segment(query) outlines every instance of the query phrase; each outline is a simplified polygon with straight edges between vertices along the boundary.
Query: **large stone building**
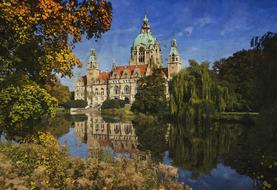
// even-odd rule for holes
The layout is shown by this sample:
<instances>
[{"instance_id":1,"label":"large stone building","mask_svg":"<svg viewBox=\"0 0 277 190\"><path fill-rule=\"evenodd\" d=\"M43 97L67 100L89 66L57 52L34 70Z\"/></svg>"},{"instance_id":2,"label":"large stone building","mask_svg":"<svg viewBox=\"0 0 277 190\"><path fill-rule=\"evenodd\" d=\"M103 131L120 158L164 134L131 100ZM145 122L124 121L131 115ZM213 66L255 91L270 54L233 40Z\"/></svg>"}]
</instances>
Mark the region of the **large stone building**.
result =
<instances>
[{"instance_id":1,"label":"large stone building","mask_svg":"<svg viewBox=\"0 0 277 190\"><path fill-rule=\"evenodd\" d=\"M80 99L87 100L89 107L95 107L101 105L107 98L113 99L117 98L118 99L126 100L133 104L135 99L136 89L136 83L139 78L153 74L153 69L156 68L160 69L167 80L171 79L173 75L179 72L181 68L181 59L177 49L177 44L175 39L172 40L171 47L168 59L167 67L163 67L160 45L156 38L152 35L150 25L146 16L144 17L140 33L136 38L131 48L131 54L129 62L129 65L123 66L115 66L114 63L110 72L100 72L99 65L96 59L96 54L95 50L91 50L89 61L87 65L86 75L78 77L75 83L75 98L76 100Z\"/></svg>"}]
</instances>

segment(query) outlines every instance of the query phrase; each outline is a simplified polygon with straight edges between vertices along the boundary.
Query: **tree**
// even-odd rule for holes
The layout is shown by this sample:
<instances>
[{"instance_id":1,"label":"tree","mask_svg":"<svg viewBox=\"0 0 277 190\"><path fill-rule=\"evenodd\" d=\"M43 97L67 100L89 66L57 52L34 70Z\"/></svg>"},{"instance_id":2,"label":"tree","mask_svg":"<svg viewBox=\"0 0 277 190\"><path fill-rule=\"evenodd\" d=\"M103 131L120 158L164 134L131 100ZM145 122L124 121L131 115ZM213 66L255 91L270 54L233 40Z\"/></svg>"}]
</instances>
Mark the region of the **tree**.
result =
<instances>
[{"instance_id":1,"label":"tree","mask_svg":"<svg viewBox=\"0 0 277 190\"><path fill-rule=\"evenodd\" d=\"M228 100L228 89L219 85L213 73L210 71L207 63L198 64L196 61L190 60L190 67L182 70L175 76L173 78L170 85L170 108L171 114L177 118L188 120L193 119L200 120L203 115L209 115L217 111L224 111L226 107Z\"/></svg>"},{"instance_id":2,"label":"tree","mask_svg":"<svg viewBox=\"0 0 277 190\"><path fill-rule=\"evenodd\" d=\"M88 105L87 101L83 100L69 100L69 101L62 104L62 106L63 106L68 109L71 108L84 108L88 106Z\"/></svg>"},{"instance_id":3,"label":"tree","mask_svg":"<svg viewBox=\"0 0 277 190\"><path fill-rule=\"evenodd\" d=\"M1 77L0 81L4 84L9 82L9 78L19 75L26 75L32 80L40 83L45 82L53 78L57 72L63 76L72 76L72 68L75 66L81 66L79 59L73 54L72 49L75 43L81 41L83 35L86 34L87 38L100 37L102 33L108 30L111 25L111 4L103 0L85 0L81 1L71 0L42 0L38 1L20 0L0 1L0 30L1 34L0 43Z\"/></svg>"},{"instance_id":4,"label":"tree","mask_svg":"<svg viewBox=\"0 0 277 190\"><path fill-rule=\"evenodd\" d=\"M277 78L277 74L276 76L277 70L277 33L269 32L260 37L258 42L254 50L255 50L259 56L259 62L262 63L258 65L257 84L257 89L256 89L258 96L258 102L261 111L265 112L269 116L270 120L275 120L277 113L277 82L276 84Z\"/></svg>"},{"instance_id":5,"label":"tree","mask_svg":"<svg viewBox=\"0 0 277 190\"><path fill-rule=\"evenodd\" d=\"M230 96L234 98L233 99L232 104L227 107L231 111L235 110L238 111L258 111L257 101L256 90L257 71L259 62L257 53L253 50L242 50L235 53L231 56L226 59L221 59L220 61L216 61L213 65L213 69L221 85L228 87L230 92Z\"/></svg>"},{"instance_id":6,"label":"tree","mask_svg":"<svg viewBox=\"0 0 277 190\"><path fill-rule=\"evenodd\" d=\"M101 109L105 109L116 108L123 108L125 106L125 102L124 100L116 99L108 99L104 101L101 107Z\"/></svg>"},{"instance_id":7,"label":"tree","mask_svg":"<svg viewBox=\"0 0 277 190\"><path fill-rule=\"evenodd\" d=\"M82 66L79 60L73 53L74 44L81 41L84 35L89 39L101 37L101 34L109 30L111 23L112 14L111 12L112 8L110 3L103 0L84 0L80 1L74 0L41 0L37 1L23 0L2 0L0 4L0 61L1 65L0 70L0 84L4 99L9 97L8 91L12 93L12 97L15 101L24 99L20 93L16 93L11 90L34 89L45 97L42 102L37 98L36 93L24 91L27 103L30 104L29 99L34 101L34 105L38 106L35 110L21 109L9 114L5 113L8 110L13 110L14 108L9 98L7 101L1 101L1 106L6 109L1 109L0 114L1 120L7 125L16 125L14 117L21 121L37 117L48 111L52 106L51 96L41 88L46 88L46 85L55 82L57 75L63 77L67 76L72 77L73 66ZM17 101L19 107L25 106L24 101Z\"/></svg>"},{"instance_id":8,"label":"tree","mask_svg":"<svg viewBox=\"0 0 277 190\"><path fill-rule=\"evenodd\" d=\"M57 100L49 95L46 90L41 88L35 84L27 84L19 87L17 86L10 86L0 91L0 108L1 112L0 119L0 128L4 129L2 128L9 126L17 126L21 127L29 121L34 119L38 119L40 117L45 114L51 115L55 115L55 108L57 105Z\"/></svg>"},{"instance_id":9,"label":"tree","mask_svg":"<svg viewBox=\"0 0 277 190\"><path fill-rule=\"evenodd\" d=\"M60 81L58 80L57 82L51 83L46 85L46 89L49 94L57 99L59 104L60 105L70 100L70 94L69 87L67 86L62 85Z\"/></svg>"},{"instance_id":10,"label":"tree","mask_svg":"<svg viewBox=\"0 0 277 190\"><path fill-rule=\"evenodd\" d=\"M166 80L163 75L161 71L162 70L155 70L153 74L153 75L148 76L140 78L137 82L137 92L135 96L135 101L132 105L131 110L135 112L139 112L147 114L158 114L162 113L166 111L168 107L168 102L166 96Z\"/></svg>"}]
</instances>

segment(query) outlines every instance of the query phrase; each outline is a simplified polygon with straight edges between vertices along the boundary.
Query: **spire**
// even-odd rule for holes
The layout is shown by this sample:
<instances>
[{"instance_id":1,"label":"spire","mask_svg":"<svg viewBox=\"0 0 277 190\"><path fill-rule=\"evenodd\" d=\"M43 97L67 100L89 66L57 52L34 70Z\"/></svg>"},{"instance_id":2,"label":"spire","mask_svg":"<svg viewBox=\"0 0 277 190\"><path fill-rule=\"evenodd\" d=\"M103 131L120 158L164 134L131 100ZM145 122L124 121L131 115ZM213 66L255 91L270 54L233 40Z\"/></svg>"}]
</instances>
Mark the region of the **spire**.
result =
<instances>
[{"instance_id":1,"label":"spire","mask_svg":"<svg viewBox=\"0 0 277 190\"><path fill-rule=\"evenodd\" d=\"M115 59L112 59L112 68L115 68L116 67L116 63Z\"/></svg>"},{"instance_id":2,"label":"spire","mask_svg":"<svg viewBox=\"0 0 277 190\"><path fill-rule=\"evenodd\" d=\"M151 28L149 22L149 21L146 15L145 14L143 21L143 23L141 29L141 33L146 33L151 34L151 29L150 31Z\"/></svg>"},{"instance_id":3,"label":"spire","mask_svg":"<svg viewBox=\"0 0 277 190\"><path fill-rule=\"evenodd\" d=\"M179 55L179 53L177 47L177 42L175 38L174 38L171 43L170 55Z\"/></svg>"},{"instance_id":4,"label":"spire","mask_svg":"<svg viewBox=\"0 0 277 190\"><path fill-rule=\"evenodd\" d=\"M172 40L171 47L173 47L177 48L177 42L175 38Z\"/></svg>"}]
</instances>

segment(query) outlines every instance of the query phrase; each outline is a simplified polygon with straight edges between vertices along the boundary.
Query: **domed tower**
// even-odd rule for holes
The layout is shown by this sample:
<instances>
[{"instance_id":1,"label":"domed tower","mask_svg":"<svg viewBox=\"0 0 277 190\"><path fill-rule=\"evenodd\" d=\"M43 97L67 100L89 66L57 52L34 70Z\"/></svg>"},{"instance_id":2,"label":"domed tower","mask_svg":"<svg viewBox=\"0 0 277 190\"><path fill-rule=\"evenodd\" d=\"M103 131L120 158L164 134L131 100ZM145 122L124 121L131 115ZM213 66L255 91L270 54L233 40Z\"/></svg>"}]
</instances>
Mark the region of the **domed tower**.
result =
<instances>
[{"instance_id":1,"label":"domed tower","mask_svg":"<svg viewBox=\"0 0 277 190\"><path fill-rule=\"evenodd\" d=\"M100 74L99 65L97 64L96 57L96 53L95 49L91 49L89 60L87 67L87 82L90 83L91 83L93 79L96 79L99 75Z\"/></svg>"},{"instance_id":2,"label":"domed tower","mask_svg":"<svg viewBox=\"0 0 277 190\"><path fill-rule=\"evenodd\" d=\"M177 48L177 44L176 39L173 39L171 43L171 48L170 53L168 59L168 73L169 79L170 79L181 70L181 59Z\"/></svg>"},{"instance_id":3,"label":"domed tower","mask_svg":"<svg viewBox=\"0 0 277 190\"><path fill-rule=\"evenodd\" d=\"M152 36L151 32L151 28L147 17L145 16L143 20L143 21L140 34L137 36L135 40L131 49L131 56L129 64L132 65L139 65L146 64L151 66L152 67L156 66L156 67L160 68L162 65L162 61L160 52L161 50L158 42L156 38Z\"/></svg>"}]
</instances>

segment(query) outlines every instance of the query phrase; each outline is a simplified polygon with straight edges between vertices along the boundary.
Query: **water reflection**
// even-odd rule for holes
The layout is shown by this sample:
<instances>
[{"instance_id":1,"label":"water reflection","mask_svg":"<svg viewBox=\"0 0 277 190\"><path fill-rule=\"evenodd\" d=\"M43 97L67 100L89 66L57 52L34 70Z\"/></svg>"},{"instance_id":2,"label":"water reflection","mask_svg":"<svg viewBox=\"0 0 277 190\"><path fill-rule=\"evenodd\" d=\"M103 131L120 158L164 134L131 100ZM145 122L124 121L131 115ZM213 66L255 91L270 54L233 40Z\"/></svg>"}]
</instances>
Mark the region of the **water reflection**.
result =
<instances>
[{"instance_id":1,"label":"water reflection","mask_svg":"<svg viewBox=\"0 0 277 190\"><path fill-rule=\"evenodd\" d=\"M84 157L98 155L102 151L108 151L113 156L126 156L131 157L140 151L145 151L151 154L152 160L177 167L179 171L179 180L185 182L194 188L194 190L225 189L257 190L266 187L273 187L276 182L276 129L269 125L265 126L260 125L256 126L249 126L237 124L203 122L195 124L191 123L179 123L171 124L160 122L150 122L140 121L140 122L108 120L104 120L101 115L91 114L86 114L86 119L75 121L69 132L59 138L60 142L68 144L71 155Z\"/></svg>"},{"instance_id":2,"label":"water reflection","mask_svg":"<svg viewBox=\"0 0 277 190\"><path fill-rule=\"evenodd\" d=\"M106 122L100 115L92 114L86 114L88 120L84 121L80 121L74 122L74 128L75 136L79 144L87 144L89 154L95 154L102 150L110 150L116 155L124 155L131 156L137 152L137 137L132 122L130 121L120 122L122 121L112 122Z\"/></svg>"},{"instance_id":3,"label":"water reflection","mask_svg":"<svg viewBox=\"0 0 277 190\"><path fill-rule=\"evenodd\" d=\"M172 126L170 130L169 141L169 156L172 160L173 164L191 171L192 173L192 178L196 179L200 176L209 174L211 170L217 166L217 164L224 161L224 157L229 151L231 146L242 133L242 129L240 126L236 125L223 126L216 123L210 125L206 123L203 123L198 125L190 124L176 124Z\"/></svg>"}]
</instances>

